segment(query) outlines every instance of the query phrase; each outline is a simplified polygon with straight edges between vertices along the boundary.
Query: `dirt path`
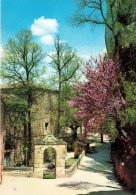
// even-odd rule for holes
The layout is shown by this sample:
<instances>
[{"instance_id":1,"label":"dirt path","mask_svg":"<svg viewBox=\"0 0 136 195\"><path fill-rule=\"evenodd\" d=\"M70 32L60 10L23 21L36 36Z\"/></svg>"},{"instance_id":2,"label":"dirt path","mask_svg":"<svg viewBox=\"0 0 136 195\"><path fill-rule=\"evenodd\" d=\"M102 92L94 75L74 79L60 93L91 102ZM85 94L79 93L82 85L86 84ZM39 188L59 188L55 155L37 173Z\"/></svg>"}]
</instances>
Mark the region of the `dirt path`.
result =
<instances>
[{"instance_id":1,"label":"dirt path","mask_svg":"<svg viewBox=\"0 0 136 195\"><path fill-rule=\"evenodd\" d=\"M9 176L9 177L5 176L3 179L3 183L0 187L0 195L80 195L84 194L99 195L127 195L131 194L124 191L121 190L123 189L119 185L114 176L113 171L113 166L110 159L110 143L106 143L96 149L99 151L95 154L89 154L84 157L78 169L72 177L46 180L34 178L13 177Z\"/></svg>"}]
</instances>

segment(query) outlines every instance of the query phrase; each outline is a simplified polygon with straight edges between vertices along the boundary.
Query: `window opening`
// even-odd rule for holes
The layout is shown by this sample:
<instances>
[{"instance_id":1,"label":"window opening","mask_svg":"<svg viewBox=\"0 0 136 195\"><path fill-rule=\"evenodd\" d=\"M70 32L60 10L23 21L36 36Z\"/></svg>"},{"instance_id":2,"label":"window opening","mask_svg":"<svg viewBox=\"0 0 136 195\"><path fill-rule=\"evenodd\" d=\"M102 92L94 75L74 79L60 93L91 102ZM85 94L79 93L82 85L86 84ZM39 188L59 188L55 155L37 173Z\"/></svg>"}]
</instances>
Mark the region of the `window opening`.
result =
<instances>
[{"instance_id":1,"label":"window opening","mask_svg":"<svg viewBox=\"0 0 136 195\"><path fill-rule=\"evenodd\" d=\"M46 121L45 126L45 130L47 130L48 124Z\"/></svg>"}]
</instances>

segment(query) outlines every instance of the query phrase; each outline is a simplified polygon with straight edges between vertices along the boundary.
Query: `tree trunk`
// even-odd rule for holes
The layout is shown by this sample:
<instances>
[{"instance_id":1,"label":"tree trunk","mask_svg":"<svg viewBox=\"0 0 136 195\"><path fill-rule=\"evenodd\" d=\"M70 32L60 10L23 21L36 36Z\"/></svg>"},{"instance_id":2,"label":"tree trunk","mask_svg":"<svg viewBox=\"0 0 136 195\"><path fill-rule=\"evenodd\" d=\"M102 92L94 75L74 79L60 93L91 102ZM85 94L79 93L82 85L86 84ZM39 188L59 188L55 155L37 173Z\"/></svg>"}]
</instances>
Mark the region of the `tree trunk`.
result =
<instances>
[{"instance_id":1,"label":"tree trunk","mask_svg":"<svg viewBox=\"0 0 136 195\"><path fill-rule=\"evenodd\" d=\"M82 129L82 123L80 127L80 131L81 141L83 139L82 134L83 134Z\"/></svg>"},{"instance_id":2,"label":"tree trunk","mask_svg":"<svg viewBox=\"0 0 136 195\"><path fill-rule=\"evenodd\" d=\"M61 74L59 70L59 87L58 100L58 113L57 126L57 135L59 138L60 132L60 120L61 110L60 106L61 107L60 103L61 101Z\"/></svg>"},{"instance_id":3,"label":"tree trunk","mask_svg":"<svg viewBox=\"0 0 136 195\"><path fill-rule=\"evenodd\" d=\"M28 151L27 160L27 164L30 165L31 153L32 142L31 141L31 104L32 102L31 93L29 90L28 97Z\"/></svg>"},{"instance_id":4,"label":"tree trunk","mask_svg":"<svg viewBox=\"0 0 136 195\"><path fill-rule=\"evenodd\" d=\"M27 126L25 121L24 124L24 165L27 166L28 166L27 161L28 163L27 158Z\"/></svg>"},{"instance_id":5,"label":"tree trunk","mask_svg":"<svg viewBox=\"0 0 136 195\"><path fill-rule=\"evenodd\" d=\"M101 143L105 143L103 141L103 133L101 131Z\"/></svg>"},{"instance_id":6,"label":"tree trunk","mask_svg":"<svg viewBox=\"0 0 136 195\"><path fill-rule=\"evenodd\" d=\"M73 129L73 140L76 141L77 139L77 129Z\"/></svg>"},{"instance_id":7,"label":"tree trunk","mask_svg":"<svg viewBox=\"0 0 136 195\"><path fill-rule=\"evenodd\" d=\"M58 111L57 124L57 133L56 133L59 138L60 130L60 111L61 113L60 104L60 92L58 95Z\"/></svg>"},{"instance_id":8,"label":"tree trunk","mask_svg":"<svg viewBox=\"0 0 136 195\"><path fill-rule=\"evenodd\" d=\"M5 140L4 135L4 131L1 127L0 136L0 183L2 183L2 176L3 166L4 156L4 152Z\"/></svg>"},{"instance_id":9,"label":"tree trunk","mask_svg":"<svg viewBox=\"0 0 136 195\"><path fill-rule=\"evenodd\" d=\"M121 126L121 121L117 119L116 121L115 119L116 125L116 129L118 130L119 136L119 137L123 136L124 137L124 135L122 133L121 127L120 124Z\"/></svg>"},{"instance_id":10,"label":"tree trunk","mask_svg":"<svg viewBox=\"0 0 136 195\"><path fill-rule=\"evenodd\" d=\"M28 153L27 164L29 165L30 162L29 162L31 158L31 119L30 112L28 112L28 122L29 120L28 125Z\"/></svg>"}]
</instances>

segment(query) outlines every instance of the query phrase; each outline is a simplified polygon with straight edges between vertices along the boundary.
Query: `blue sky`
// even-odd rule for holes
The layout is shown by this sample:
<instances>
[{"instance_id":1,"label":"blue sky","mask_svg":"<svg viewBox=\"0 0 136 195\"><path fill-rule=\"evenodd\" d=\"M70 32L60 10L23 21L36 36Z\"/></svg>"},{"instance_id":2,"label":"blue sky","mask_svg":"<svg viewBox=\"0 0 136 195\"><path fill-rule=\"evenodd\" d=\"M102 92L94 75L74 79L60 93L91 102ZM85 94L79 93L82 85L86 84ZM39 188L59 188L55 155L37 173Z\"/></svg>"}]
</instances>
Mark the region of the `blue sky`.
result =
<instances>
[{"instance_id":1,"label":"blue sky","mask_svg":"<svg viewBox=\"0 0 136 195\"><path fill-rule=\"evenodd\" d=\"M1 16L2 20L1 26L2 28L1 33L2 37L1 38L1 42L2 48L6 44L9 38L13 37L19 30L24 29L31 29L36 40L45 50L49 51L52 47L52 36L59 34L61 39L66 41L73 47L77 49L79 55L85 57L92 55L93 56L98 55L101 51L105 49L104 26L97 26L94 30L90 25L86 25L81 28L75 28L70 25L69 22L70 17L72 16L76 9L76 5L73 4L73 0L1 0L2 8L2 12Z\"/></svg>"}]
</instances>

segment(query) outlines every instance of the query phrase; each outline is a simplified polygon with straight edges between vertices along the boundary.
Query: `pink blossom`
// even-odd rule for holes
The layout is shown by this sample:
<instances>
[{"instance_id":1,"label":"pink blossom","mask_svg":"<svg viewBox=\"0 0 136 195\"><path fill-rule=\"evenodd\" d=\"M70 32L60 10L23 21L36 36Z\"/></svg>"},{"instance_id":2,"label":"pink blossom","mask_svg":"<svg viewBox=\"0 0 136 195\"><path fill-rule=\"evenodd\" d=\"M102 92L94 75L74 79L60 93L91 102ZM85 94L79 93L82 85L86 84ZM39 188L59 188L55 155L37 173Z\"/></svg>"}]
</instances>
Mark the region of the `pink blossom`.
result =
<instances>
[{"instance_id":1,"label":"pink blossom","mask_svg":"<svg viewBox=\"0 0 136 195\"><path fill-rule=\"evenodd\" d=\"M116 117L117 113L117 110L120 109L125 106L125 101L123 97L121 95L118 80L120 66L109 58L106 54L104 57L99 56L99 59L95 59L91 58L84 66L83 73L87 80L86 82L83 82L75 86L75 97L71 100L70 107L76 107L78 110L76 114L76 116L80 119L84 120L86 124L86 128L90 130L94 128L102 120L104 115L109 114L115 117Z\"/></svg>"}]
</instances>

